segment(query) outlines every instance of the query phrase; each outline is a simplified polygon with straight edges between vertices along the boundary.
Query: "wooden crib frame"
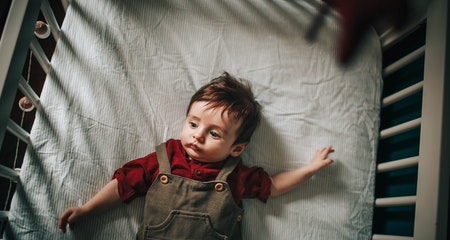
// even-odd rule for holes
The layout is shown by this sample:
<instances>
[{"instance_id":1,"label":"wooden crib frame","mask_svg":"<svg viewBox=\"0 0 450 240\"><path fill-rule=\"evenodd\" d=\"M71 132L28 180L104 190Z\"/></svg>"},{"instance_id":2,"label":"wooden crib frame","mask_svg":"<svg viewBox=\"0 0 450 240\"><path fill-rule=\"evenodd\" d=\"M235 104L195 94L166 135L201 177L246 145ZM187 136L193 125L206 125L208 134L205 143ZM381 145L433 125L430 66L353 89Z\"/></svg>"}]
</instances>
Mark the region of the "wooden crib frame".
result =
<instances>
[{"instance_id":1,"label":"wooden crib frame","mask_svg":"<svg viewBox=\"0 0 450 240\"><path fill-rule=\"evenodd\" d=\"M388 30L380 36L383 47L387 48L403 40L403 37L416 29L417 24L423 24L426 19L426 44L389 65L385 67L384 72L386 76L406 66L419 57L425 57L423 81L412 85L383 99L383 105L387 106L418 92L422 91L421 117L381 130L380 139L386 139L413 129L420 128L420 144L418 156L379 163L377 169L379 178L381 173L417 166L417 184L416 195L376 198L375 207L380 208L402 206L415 206L413 236L394 236L381 232L374 232L373 239L448 239L448 218L450 151L450 97L450 74L445 70L450 68L449 11L450 5L447 0L432 0L430 4L426 15L414 22L401 33L394 33ZM40 107L39 97L27 83L21 75L29 48L36 57L44 71L48 73L51 68L50 63L32 32L40 10L50 25L54 39L58 40L60 30L48 0L12 0L11 5L0 42L0 146L3 142L5 132L9 131L25 143L30 144L29 133L24 130L16 123L9 118L17 88L29 98L39 111ZM15 181L19 181L19 173L3 165L0 158L0 176ZM8 211L0 211L0 221L8 221ZM70 3L66 0L62 0L62 5L67 7Z\"/></svg>"}]
</instances>

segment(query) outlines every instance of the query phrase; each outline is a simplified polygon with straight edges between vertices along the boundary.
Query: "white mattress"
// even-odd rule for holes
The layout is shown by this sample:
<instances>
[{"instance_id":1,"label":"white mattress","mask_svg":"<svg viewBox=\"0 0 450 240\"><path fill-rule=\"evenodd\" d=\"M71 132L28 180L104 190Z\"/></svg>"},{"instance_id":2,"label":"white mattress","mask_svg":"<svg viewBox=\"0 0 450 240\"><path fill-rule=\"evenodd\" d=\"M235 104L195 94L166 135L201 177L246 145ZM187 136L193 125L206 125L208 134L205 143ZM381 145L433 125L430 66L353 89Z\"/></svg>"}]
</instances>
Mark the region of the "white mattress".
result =
<instances>
[{"instance_id":1,"label":"white mattress","mask_svg":"<svg viewBox=\"0 0 450 240\"><path fill-rule=\"evenodd\" d=\"M335 59L337 36L339 32L338 18L328 16L316 42L309 43L303 38L317 5L314 1L233 1L135 0L131 2L118 0L72 0L62 27L62 33L52 60L52 70L46 81L41 98L43 107L38 113L31 134L32 142L23 165L19 183L11 206L10 223L5 234L5 239L133 239L142 218L143 198L78 224L75 229L63 235L57 227L57 218L66 207L83 203L89 199L110 180L114 170L130 160L151 153L157 144L171 138L178 138L189 99L198 88L224 71L251 81L257 98L263 107L263 120L243 158L246 165L260 165L272 174L306 164L317 148L332 144L337 152L330 155L336 162L316 175L304 185L287 194L270 200L265 204L255 200L244 200L245 214L243 222L243 239L370 239L374 194L374 180L381 91L381 52L378 38L372 30L365 39L353 64L345 68L338 65Z\"/></svg>"}]
</instances>

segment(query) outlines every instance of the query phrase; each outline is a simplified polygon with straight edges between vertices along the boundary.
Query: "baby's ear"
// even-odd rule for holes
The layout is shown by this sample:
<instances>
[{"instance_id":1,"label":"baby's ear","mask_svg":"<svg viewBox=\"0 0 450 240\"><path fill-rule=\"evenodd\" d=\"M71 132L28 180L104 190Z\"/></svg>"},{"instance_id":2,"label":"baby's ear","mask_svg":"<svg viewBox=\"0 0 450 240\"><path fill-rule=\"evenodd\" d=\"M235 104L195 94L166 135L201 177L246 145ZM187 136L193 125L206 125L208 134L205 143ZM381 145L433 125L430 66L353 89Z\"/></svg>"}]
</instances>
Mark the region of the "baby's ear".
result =
<instances>
[{"instance_id":1,"label":"baby's ear","mask_svg":"<svg viewBox=\"0 0 450 240\"><path fill-rule=\"evenodd\" d=\"M247 141L246 143L243 143L235 144L232 148L230 155L233 157L237 157L245 150L248 145Z\"/></svg>"}]
</instances>

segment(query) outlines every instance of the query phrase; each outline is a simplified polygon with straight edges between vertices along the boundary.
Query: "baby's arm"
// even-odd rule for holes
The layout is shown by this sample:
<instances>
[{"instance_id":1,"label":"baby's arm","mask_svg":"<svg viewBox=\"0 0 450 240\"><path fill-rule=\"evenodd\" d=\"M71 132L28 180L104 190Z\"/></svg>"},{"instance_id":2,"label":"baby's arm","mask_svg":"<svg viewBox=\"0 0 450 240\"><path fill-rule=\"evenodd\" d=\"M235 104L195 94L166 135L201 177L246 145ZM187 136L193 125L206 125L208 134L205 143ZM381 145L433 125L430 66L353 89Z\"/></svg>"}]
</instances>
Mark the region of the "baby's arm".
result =
<instances>
[{"instance_id":1,"label":"baby's arm","mask_svg":"<svg viewBox=\"0 0 450 240\"><path fill-rule=\"evenodd\" d=\"M311 161L308 165L301 167L295 169L290 171L282 172L271 177L272 184L271 189L271 197L278 196L287 192L293 189L307 180L313 176L317 172L323 168L331 164L334 160L327 158L328 154L334 152L334 149L330 146L329 146L316 151Z\"/></svg>"},{"instance_id":2,"label":"baby's arm","mask_svg":"<svg viewBox=\"0 0 450 240\"><path fill-rule=\"evenodd\" d=\"M113 179L98 192L95 196L82 206L70 207L65 210L61 215L59 219L58 224L59 227L65 234L67 223L71 229L73 229L75 222L85 219L89 217L111 209L121 203L121 201L118 190L118 183L116 179Z\"/></svg>"}]
</instances>

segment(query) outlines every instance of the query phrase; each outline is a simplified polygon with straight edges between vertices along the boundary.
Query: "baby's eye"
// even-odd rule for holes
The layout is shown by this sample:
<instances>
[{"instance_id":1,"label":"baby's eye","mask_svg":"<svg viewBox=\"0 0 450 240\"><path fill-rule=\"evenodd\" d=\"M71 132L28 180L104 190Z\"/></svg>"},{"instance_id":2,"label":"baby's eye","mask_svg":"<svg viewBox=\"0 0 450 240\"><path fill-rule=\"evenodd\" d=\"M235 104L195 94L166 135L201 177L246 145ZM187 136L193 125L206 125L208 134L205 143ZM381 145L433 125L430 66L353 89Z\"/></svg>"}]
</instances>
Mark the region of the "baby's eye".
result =
<instances>
[{"instance_id":1,"label":"baby's eye","mask_svg":"<svg viewBox=\"0 0 450 240\"><path fill-rule=\"evenodd\" d=\"M197 126L197 124L193 122L189 122L190 127L192 128L196 128Z\"/></svg>"},{"instance_id":2,"label":"baby's eye","mask_svg":"<svg viewBox=\"0 0 450 240\"><path fill-rule=\"evenodd\" d=\"M214 138L218 138L221 136L215 131L210 131L210 135Z\"/></svg>"}]
</instances>

